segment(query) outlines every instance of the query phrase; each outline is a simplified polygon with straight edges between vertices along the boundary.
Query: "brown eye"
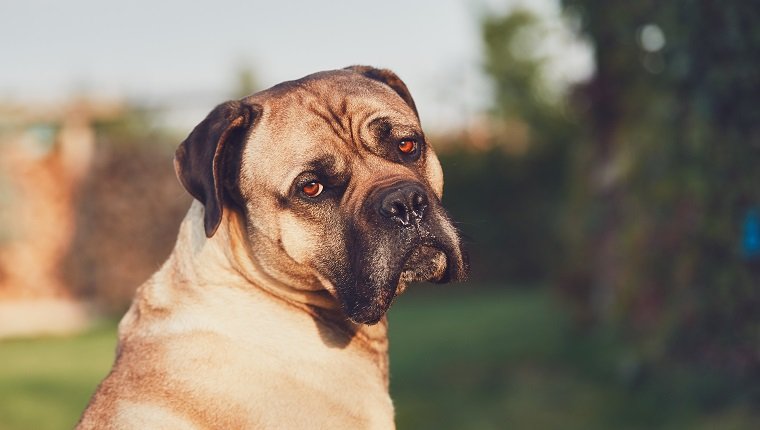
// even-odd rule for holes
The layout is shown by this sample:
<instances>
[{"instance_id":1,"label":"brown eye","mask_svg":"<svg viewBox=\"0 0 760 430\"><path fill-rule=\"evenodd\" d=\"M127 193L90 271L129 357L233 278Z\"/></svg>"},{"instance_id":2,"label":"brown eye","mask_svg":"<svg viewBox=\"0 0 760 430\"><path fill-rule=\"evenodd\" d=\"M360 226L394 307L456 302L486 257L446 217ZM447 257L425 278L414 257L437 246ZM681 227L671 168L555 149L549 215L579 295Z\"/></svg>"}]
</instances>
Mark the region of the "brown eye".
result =
<instances>
[{"instance_id":1,"label":"brown eye","mask_svg":"<svg viewBox=\"0 0 760 430\"><path fill-rule=\"evenodd\" d=\"M398 146L400 151L405 154L410 154L414 152L416 150L417 146L417 142L413 140L404 140L400 142Z\"/></svg>"},{"instance_id":2,"label":"brown eye","mask_svg":"<svg viewBox=\"0 0 760 430\"><path fill-rule=\"evenodd\" d=\"M315 197L319 196L322 192L324 188L322 184L318 181L311 181L303 186L302 191L309 197Z\"/></svg>"}]
</instances>

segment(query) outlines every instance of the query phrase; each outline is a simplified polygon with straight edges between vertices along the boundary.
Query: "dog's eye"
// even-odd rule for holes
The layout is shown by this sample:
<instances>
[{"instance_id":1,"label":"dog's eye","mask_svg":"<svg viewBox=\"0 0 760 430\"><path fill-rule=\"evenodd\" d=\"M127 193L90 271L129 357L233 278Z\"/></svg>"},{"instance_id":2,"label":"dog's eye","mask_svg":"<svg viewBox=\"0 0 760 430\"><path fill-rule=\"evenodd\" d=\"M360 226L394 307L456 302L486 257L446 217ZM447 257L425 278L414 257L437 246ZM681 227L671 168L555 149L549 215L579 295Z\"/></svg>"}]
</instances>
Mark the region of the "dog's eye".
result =
<instances>
[{"instance_id":1,"label":"dog's eye","mask_svg":"<svg viewBox=\"0 0 760 430\"><path fill-rule=\"evenodd\" d=\"M411 154L415 152L417 148L417 142L413 140L408 139L404 140L403 140L399 143L398 147L401 152L405 154Z\"/></svg>"},{"instance_id":2,"label":"dog's eye","mask_svg":"<svg viewBox=\"0 0 760 430\"><path fill-rule=\"evenodd\" d=\"M302 188L302 190L306 196L311 197L316 197L320 195L324 190L324 186L320 182L315 180L307 183Z\"/></svg>"}]
</instances>

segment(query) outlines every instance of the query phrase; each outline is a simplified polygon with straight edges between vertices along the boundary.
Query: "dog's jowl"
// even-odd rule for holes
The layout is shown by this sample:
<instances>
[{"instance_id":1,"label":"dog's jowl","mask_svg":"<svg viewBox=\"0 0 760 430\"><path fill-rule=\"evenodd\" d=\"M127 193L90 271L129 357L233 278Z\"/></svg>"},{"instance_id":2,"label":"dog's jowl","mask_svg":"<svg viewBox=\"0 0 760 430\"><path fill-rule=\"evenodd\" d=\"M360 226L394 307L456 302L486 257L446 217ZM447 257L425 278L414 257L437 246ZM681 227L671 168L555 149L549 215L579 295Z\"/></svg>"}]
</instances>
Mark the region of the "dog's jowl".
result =
<instances>
[{"instance_id":1,"label":"dog's jowl","mask_svg":"<svg viewBox=\"0 0 760 430\"><path fill-rule=\"evenodd\" d=\"M215 107L176 150L175 167L180 182L195 199L182 223L175 248L160 270L138 289L133 304L119 326L119 343L114 368L98 388L79 424L79 429L237 428L264 429L324 428L335 429L393 429L393 407L388 391L386 312L409 282L462 280L467 271L457 232L441 205L443 178L440 164L421 128L416 106L404 83L391 71L356 65L343 70L318 73Z\"/></svg>"}]
</instances>

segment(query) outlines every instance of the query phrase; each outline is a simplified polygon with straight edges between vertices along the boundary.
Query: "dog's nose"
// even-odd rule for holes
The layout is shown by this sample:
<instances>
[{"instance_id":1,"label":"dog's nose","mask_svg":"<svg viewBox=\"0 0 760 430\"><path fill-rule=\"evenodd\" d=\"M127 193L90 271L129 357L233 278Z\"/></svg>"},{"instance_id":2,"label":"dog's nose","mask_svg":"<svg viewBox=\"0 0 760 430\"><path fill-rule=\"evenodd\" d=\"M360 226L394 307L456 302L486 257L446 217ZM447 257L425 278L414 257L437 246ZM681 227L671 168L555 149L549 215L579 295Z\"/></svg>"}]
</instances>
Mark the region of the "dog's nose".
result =
<instances>
[{"instance_id":1,"label":"dog's nose","mask_svg":"<svg viewBox=\"0 0 760 430\"><path fill-rule=\"evenodd\" d=\"M414 220L421 220L428 205L428 201L427 194L421 186L415 183L409 182L394 185L383 192L379 197L379 202L378 211L381 216L391 220L403 227L410 226Z\"/></svg>"}]
</instances>

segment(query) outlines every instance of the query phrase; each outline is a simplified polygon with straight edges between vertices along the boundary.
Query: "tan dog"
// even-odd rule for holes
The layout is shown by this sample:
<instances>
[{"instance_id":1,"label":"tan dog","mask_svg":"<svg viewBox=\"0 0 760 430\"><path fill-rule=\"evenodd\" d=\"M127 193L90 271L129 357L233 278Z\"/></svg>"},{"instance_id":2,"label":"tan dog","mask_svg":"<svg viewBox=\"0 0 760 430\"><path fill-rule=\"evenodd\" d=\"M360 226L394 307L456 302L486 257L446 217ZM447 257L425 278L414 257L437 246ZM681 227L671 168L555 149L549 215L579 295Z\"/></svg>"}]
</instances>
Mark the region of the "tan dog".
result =
<instances>
[{"instance_id":1,"label":"tan dog","mask_svg":"<svg viewBox=\"0 0 760 430\"><path fill-rule=\"evenodd\" d=\"M440 206L443 182L440 164L422 132L414 102L402 81L390 71L359 66L316 74L216 107L176 150L175 166L182 185L196 198L180 228L175 249L161 269L138 290L134 302L119 326L119 344L114 368L98 388L78 426L83 429L241 429L388 429L394 427L392 403L388 393L387 327L385 313L409 281L426 280L445 281L462 279L467 269L456 231Z\"/></svg>"}]
</instances>

